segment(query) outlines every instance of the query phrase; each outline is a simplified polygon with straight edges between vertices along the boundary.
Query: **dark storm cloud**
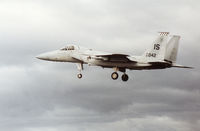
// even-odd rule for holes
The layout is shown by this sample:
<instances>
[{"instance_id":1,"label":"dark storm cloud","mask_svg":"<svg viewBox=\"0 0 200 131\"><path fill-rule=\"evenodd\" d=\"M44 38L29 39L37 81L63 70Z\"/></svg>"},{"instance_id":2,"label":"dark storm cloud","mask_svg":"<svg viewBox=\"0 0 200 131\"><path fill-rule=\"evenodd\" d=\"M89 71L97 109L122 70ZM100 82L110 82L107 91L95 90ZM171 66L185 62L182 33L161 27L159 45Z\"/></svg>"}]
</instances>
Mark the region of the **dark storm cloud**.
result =
<instances>
[{"instance_id":1,"label":"dark storm cloud","mask_svg":"<svg viewBox=\"0 0 200 131\"><path fill-rule=\"evenodd\" d=\"M48 1L43 0L41 1L2 1L0 5L0 15L1 19L0 24L0 50L1 54L0 73L0 129L5 131L10 130L18 131L47 130L59 131L70 130L89 130L130 130L147 131L159 130L172 131L170 130L182 131L199 130L200 120L199 121L200 108L199 55L199 33L198 25L200 20L199 13L199 1L163 1L153 0L149 1L115 0L105 1L107 0L95 1L90 0ZM83 79L79 80L75 77L77 72L75 64L61 63L54 63L37 60L35 56L43 52L60 48L69 42L99 50L114 52L128 53L134 55L140 55L152 42L155 38L158 31L169 31L174 34L178 34L182 36L178 58L178 63L188 65L195 66L195 70L175 69L171 69L155 71L128 71L130 79L126 84L119 80L113 82L110 77L112 70L85 66L84 75Z\"/></svg>"}]
</instances>

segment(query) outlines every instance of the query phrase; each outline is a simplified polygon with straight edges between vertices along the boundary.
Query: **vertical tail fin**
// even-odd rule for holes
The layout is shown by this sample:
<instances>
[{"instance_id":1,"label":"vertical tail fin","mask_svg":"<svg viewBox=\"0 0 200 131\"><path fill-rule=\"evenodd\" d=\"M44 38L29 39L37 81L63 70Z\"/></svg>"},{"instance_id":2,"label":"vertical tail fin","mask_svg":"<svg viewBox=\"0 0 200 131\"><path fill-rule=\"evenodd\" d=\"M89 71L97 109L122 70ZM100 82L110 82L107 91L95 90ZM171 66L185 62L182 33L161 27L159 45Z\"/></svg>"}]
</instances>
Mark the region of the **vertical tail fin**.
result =
<instances>
[{"instance_id":1,"label":"vertical tail fin","mask_svg":"<svg viewBox=\"0 0 200 131\"><path fill-rule=\"evenodd\" d=\"M180 36L177 36L176 35L172 36L172 37L169 41L166 47L165 57L164 60L167 61L174 63L176 62L177 55L178 51L179 42L180 38Z\"/></svg>"},{"instance_id":2,"label":"vertical tail fin","mask_svg":"<svg viewBox=\"0 0 200 131\"><path fill-rule=\"evenodd\" d=\"M142 59L147 60L145 61L151 62L155 61L164 60L165 56L166 45L167 43L169 32L160 32L158 38L155 40L150 48L146 50L142 56Z\"/></svg>"}]
</instances>

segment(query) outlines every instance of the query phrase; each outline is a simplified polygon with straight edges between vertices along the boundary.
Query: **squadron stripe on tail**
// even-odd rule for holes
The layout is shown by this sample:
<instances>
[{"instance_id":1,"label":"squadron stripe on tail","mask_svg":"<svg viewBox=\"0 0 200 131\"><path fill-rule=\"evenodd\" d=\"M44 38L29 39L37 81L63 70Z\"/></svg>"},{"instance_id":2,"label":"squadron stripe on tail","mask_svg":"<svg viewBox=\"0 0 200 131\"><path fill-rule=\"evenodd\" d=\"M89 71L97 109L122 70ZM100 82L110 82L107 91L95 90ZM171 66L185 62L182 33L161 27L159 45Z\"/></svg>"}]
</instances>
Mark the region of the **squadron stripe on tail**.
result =
<instances>
[{"instance_id":1,"label":"squadron stripe on tail","mask_svg":"<svg viewBox=\"0 0 200 131\"><path fill-rule=\"evenodd\" d=\"M164 36L170 35L169 34L169 32L157 32L160 33L161 36L165 35Z\"/></svg>"}]
</instances>

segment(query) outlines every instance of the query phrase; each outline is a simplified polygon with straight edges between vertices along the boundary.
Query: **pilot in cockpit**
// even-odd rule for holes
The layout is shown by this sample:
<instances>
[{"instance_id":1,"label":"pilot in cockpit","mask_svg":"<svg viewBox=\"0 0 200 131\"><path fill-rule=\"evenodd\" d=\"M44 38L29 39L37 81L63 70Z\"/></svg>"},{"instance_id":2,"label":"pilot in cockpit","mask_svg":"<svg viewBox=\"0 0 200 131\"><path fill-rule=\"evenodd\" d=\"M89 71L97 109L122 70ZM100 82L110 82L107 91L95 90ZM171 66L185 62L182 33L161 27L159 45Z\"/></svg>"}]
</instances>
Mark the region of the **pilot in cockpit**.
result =
<instances>
[{"instance_id":1,"label":"pilot in cockpit","mask_svg":"<svg viewBox=\"0 0 200 131\"><path fill-rule=\"evenodd\" d=\"M75 47L73 46L67 46L60 49L61 50L66 50L64 51L71 50L75 50Z\"/></svg>"}]
</instances>

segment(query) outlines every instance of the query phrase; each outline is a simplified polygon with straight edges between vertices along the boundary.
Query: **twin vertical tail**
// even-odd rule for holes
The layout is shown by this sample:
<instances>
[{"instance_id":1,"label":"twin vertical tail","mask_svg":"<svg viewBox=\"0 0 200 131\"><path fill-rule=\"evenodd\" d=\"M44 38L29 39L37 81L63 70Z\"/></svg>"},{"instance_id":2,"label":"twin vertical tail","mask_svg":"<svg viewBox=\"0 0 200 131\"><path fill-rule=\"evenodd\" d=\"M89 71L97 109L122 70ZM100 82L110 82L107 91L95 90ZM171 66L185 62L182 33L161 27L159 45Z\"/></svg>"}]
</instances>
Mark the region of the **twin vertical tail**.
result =
<instances>
[{"instance_id":1,"label":"twin vertical tail","mask_svg":"<svg viewBox=\"0 0 200 131\"><path fill-rule=\"evenodd\" d=\"M166 47L165 58L164 60L168 62L171 62L172 63L172 67L181 68L188 68L193 69L193 67L186 66L177 64L176 63L177 56L178 52L178 49L180 37L181 36L173 35L171 39L169 41Z\"/></svg>"},{"instance_id":2,"label":"twin vertical tail","mask_svg":"<svg viewBox=\"0 0 200 131\"><path fill-rule=\"evenodd\" d=\"M180 36L174 35L169 39L169 32L159 32L159 36L158 37L153 43L151 47L152 48L147 49L142 56L142 59L146 61L147 62L153 63L156 62L164 62L171 63L172 68L173 67L182 68L192 68L194 67L190 67L176 64L176 62L178 51Z\"/></svg>"},{"instance_id":3,"label":"twin vertical tail","mask_svg":"<svg viewBox=\"0 0 200 131\"><path fill-rule=\"evenodd\" d=\"M172 36L172 37L167 44L166 47L165 55L164 60L172 63L175 63L177 58L178 48L179 44L180 36L177 36L176 35Z\"/></svg>"}]
</instances>

